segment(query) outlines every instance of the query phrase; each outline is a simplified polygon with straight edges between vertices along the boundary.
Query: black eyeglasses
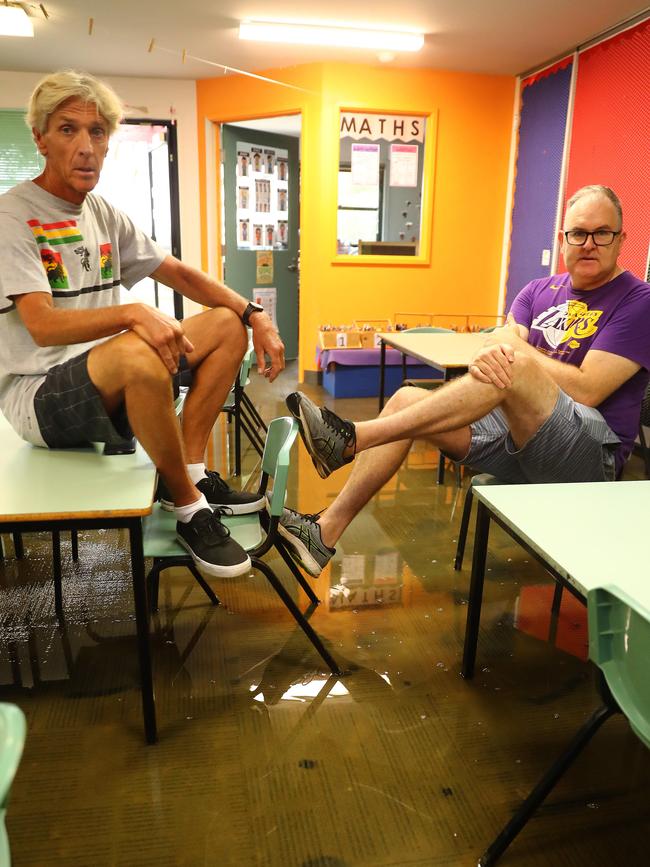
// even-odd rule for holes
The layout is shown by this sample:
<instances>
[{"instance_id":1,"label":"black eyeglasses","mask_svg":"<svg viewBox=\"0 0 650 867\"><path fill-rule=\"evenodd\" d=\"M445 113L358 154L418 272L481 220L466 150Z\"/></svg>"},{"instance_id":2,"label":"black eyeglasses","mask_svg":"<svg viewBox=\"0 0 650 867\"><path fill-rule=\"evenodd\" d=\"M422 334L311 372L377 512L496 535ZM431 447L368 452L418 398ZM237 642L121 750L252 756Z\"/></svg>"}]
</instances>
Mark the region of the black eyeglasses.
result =
<instances>
[{"instance_id":1,"label":"black eyeglasses","mask_svg":"<svg viewBox=\"0 0 650 867\"><path fill-rule=\"evenodd\" d=\"M574 246L583 246L589 237L593 238L593 243L597 246L608 246L612 244L616 236L620 234L622 230L617 231L607 230L597 230L593 232L589 232L582 230L570 230L564 232L567 243Z\"/></svg>"}]
</instances>

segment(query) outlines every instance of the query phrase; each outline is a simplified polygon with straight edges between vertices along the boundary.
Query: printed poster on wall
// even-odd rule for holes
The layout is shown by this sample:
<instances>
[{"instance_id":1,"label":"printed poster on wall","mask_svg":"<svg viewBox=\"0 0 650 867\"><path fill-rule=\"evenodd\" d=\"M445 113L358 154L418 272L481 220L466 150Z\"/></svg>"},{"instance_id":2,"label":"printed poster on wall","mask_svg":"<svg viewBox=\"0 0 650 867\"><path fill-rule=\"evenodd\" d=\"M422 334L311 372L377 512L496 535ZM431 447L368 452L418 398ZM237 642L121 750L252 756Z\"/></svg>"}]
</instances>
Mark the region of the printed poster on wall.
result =
<instances>
[{"instance_id":1,"label":"printed poster on wall","mask_svg":"<svg viewBox=\"0 0 650 867\"><path fill-rule=\"evenodd\" d=\"M276 328L277 328L276 312L277 296L277 288L254 288L253 293L255 302L261 305L270 318Z\"/></svg>"},{"instance_id":2,"label":"printed poster on wall","mask_svg":"<svg viewBox=\"0 0 650 867\"><path fill-rule=\"evenodd\" d=\"M380 159L380 144L365 144L356 142L351 144L351 181L353 185L362 186L379 186Z\"/></svg>"},{"instance_id":3,"label":"printed poster on wall","mask_svg":"<svg viewBox=\"0 0 650 867\"><path fill-rule=\"evenodd\" d=\"M238 222L238 247L243 248L250 248L250 222L246 219L240 219Z\"/></svg>"},{"instance_id":4,"label":"printed poster on wall","mask_svg":"<svg viewBox=\"0 0 650 867\"><path fill-rule=\"evenodd\" d=\"M261 284L269 284L273 282L274 267L272 251L258 251L256 254L256 283Z\"/></svg>"},{"instance_id":5,"label":"printed poster on wall","mask_svg":"<svg viewBox=\"0 0 650 867\"><path fill-rule=\"evenodd\" d=\"M260 250L287 249L289 209L288 194L288 153L287 149L262 147L245 142L237 142L236 196L237 220L237 245L239 249Z\"/></svg>"},{"instance_id":6,"label":"printed poster on wall","mask_svg":"<svg viewBox=\"0 0 650 867\"><path fill-rule=\"evenodd\" d=\"M392 187L417 187L418 183L418 146L407 144L391 144L390 149L390 176L389 185Z\"/></svg>"}]
</instances>

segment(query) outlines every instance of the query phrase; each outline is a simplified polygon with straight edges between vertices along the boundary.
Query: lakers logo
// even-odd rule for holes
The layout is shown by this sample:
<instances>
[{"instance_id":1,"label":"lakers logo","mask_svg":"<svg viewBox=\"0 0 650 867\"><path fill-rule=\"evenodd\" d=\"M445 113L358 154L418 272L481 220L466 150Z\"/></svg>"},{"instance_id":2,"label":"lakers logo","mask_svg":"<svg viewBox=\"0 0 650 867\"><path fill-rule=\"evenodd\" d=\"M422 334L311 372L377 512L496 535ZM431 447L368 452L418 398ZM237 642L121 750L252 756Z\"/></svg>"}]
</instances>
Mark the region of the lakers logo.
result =
<instances>
[{"instance_id":1,"label":"lakers logo","mask_svg":"<svg viewBox=\"0 0 650 867\"><path fill-rule=\"evenodd\" d=\"M590 310L584 301L568 300L559 305L553 306L542 313L533 320L532 328L542 332L548 345L554 349L567 342L571 342L574 348L578 345L576 341L589 337L596 333L598 329L597 323L602 314L603 310Z\"/></svg>"}]
</instances>

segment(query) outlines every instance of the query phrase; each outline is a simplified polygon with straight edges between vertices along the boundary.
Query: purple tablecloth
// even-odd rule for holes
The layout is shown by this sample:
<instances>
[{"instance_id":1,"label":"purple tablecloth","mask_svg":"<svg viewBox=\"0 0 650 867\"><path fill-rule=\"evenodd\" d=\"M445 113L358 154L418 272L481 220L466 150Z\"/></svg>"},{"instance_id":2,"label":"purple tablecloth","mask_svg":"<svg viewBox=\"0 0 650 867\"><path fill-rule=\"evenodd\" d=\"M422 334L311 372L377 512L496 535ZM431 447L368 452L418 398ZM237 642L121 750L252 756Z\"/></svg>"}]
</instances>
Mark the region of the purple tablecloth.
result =
<instances>
[{"instance_id":1,"label":"purple tablecloth","mask_svg":"<svg viewBox=\"0 0 650 867\"><path fill-rule=\"evenodd\" d=\"M380 348L366 349L325 349L317 348L316 357L318 370L326 370L329 364L337 364L351 366L380 366ZM397 350L386 347L386 366L393 366L402 365L402 354ZM408 355L406 364L417 365L423 363Z\"/></svg>"}]
</instances>

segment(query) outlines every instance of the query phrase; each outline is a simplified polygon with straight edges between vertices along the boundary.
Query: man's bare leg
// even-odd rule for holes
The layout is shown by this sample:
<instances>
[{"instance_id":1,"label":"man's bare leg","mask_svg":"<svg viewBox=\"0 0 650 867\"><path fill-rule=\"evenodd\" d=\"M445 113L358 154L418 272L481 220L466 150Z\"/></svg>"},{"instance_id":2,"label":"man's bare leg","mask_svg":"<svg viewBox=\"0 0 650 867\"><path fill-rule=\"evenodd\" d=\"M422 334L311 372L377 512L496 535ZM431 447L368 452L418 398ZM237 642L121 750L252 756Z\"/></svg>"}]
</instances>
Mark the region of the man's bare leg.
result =
<instances>
[{"instance_id":1,"label":"man's bare leg","mask_svg":"<svg viewBox=\"0 0 650 867\"><path fill-rule=\"evenodd\" d=\"M558 394L558 387L534 360L524 356L516 358L512 385L507 390L481 383L468 375L431 393L417 388L402 388L395 393L377 419L355 424L357 458L352 472L344 487L333 503L319 518L322 541L329 547L333 547L349 524L365 505L397 471L415 439L425 439L459 461L468 453L471 440L470 424L500 405L510 424L512 438L518 448L522 447L552 413Z\"/></svg>"},{"instance_id":2,"label":"man's bare leg","mask_svg":"<svg viewBox=\"0 0 650 867\"><path fill-rule=\"evenodd\" d=\"M557 399L558 387L534 359L524 355L517 355L512 367L513 379L511 386L502 389L490 384L480 382L468 374L426 395L425 399L413 402L404 400L405 405L389 413L382 413L377 419L355 424L357 452L405 438L428 438L459 430L483 417L500 405L508 420L512 438L520 449L551 414ZM393 397L399 404L402 400L399 390Z\"/></svg>"},{"instance_id":3,"label":"man's bare leg","mask_svg":"<svg viewBox=\"0 0 650 867\"><path fill-rule=\"evenodd\" d=\"M114 413L124 401L131 428L160 473L178 505L186 505L196 501L201 495L189 478L180 430L173 406L172 384L169 373L156 351L134 333L128 331L92 348L88 357L88 370L90 378L97 389L109 414Z\"/></svg>"},{"instance_id":4,"label":"man's bare leg","mask_svg":"<svg viewBox=\"0 0 650 867\"><path fill-rule=\"evenodd\" d=\"M188 357L188 363L194 370L194 381L186 402L184 424L190 443L185 450L173 407L172 388L169 373L155 350L133 333L122 334L93 348L89 354L88 369L90 377L100 394L109 414L115 412L123 400L134 433L159 470L177 506L182 506L196 501L201 495L187 474L186 463L203 460L208 437L233 381L246 347L246 332L238 318L228 310L215 309L192 317L184 323L184 328L195 349Z\"/></svg>"},{"instance_id":5,"label":"man's bare leg","mask_svg":"<svg viewBox=\"0 0 650 867\"><path fill-rule=\"evenodd\" d=\"M390 479L398 471L413 443L413 439L408 438L370 448L363 451L355 461L352 471L340 493L319 519L322 540L329 547L333 547L349 524L367 503ZM381 417L391 415L428 398L431 393L420 388L413 387L400 389L385 405ZM458 458L463 457L468 451L471 437L469 426L445 435L441 434L433 444L444 449L445 453Z\"/></svg>"},{"instance_id":6,"label":"man's bare leg","mask_svg":"<svg viewBox=\"0 0 650 867\"><path fill-rule=\"evenodd\" d=\"M183 323L184 332L194 347L194 351L186 356L193 373L192 383L184 404L182 430L188 464L203 462L209 436L235 379L247 347L247 332L238 316L227 308L216 308L186 319Z\"/></svg>"}]
</instances>

